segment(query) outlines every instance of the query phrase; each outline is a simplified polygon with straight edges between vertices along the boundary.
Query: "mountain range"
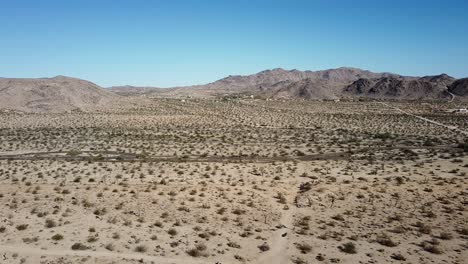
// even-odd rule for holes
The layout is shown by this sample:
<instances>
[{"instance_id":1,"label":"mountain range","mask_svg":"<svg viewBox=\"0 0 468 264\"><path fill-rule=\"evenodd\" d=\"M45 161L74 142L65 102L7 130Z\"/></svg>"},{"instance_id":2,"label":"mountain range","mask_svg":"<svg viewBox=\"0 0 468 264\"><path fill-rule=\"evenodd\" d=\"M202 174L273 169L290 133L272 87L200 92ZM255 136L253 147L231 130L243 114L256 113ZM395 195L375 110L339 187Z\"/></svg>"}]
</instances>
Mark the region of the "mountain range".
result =
<instances>
[{"instance_id":1,"label":"mountain range","mask_svg":"<svg viewBox=\"0 0 468 264\"><path fill-rule=\"evenodd\" d=\"M184 87L166 88L136 87L130 86L110 87L112 91L124 95L141 95L151 97L207 97L237 94L246 94L278 99L332 99L361 97L379 99L401 99L406 100L429 99L449 99L454 95L464 96L467 89L467 83L444 74L420 77L404 76L391 73L376 73L355 68L341 67L341 68L318 71L285 70L280 68L264 71L251 75L239 76L241 75L230 76L205 85L200 85ZM453 84L457 84L458 89L454 90Z\"/></svg>"},{"instance_id":2,"label":"mountain range","mask_svg":"<svg viewBox=\"0 0 468 264\"><path fill-rule=\"evenodd\" d=\"M364 98L406 100L468 100L468 78L456 79L445 74L420 77L404 76L391 73L377 73L356 68L342 67L341 68L318 71L287 70L279 68L264 71L250 75L242 75L229 76L208 84L182 87L167 88L122 86L103 88L91 82L71 77L59 76L51 78L24 79L14 78L0 78L0 109L5 109L29 112L44 112L89 111L117 102L123 98L130 97L198 98L230 96L255 96L263 98L280 99L301 99L312 100Z\"/></svg>"}]
</instances>

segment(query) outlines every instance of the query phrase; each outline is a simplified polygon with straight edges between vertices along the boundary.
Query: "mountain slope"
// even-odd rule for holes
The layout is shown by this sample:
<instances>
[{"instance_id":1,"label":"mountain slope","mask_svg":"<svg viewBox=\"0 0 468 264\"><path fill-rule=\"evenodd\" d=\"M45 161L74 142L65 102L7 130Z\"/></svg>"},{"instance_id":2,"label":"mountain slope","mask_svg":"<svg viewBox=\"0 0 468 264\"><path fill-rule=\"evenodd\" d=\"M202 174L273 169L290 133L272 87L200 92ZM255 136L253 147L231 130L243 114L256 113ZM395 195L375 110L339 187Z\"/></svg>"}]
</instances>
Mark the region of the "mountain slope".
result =
<instances>
[{"instance_id":1,"label":"mountain slope","mask_svg":"<svg viewBox=\"0 0 468 264\"><path fill-rule=\"evenodd\" d=\"M310 100L311 99L334 99L338 98L336 94L331 87L329 81L321 80L313 80L308 78L306 79L294 82L292 81L283 81L275 84L271 87L270 96L277 99L281 98L292 99L298 98Z\"/></svg>"},{"instance_id":2,"label":"mountain slope","mask_svg":"<svg viewBox=\"0 0 468 264\"><path fill-rule=\"evenodd\" d=\"M458 96L468 96L468 78L462 78L464 79L459 79L452 83L449 88L449 92L450 92Z\"/></svg>"},{"instance_id":3,"label":"mountain slope","mask_svg":"<svg viewBox=\"0 0 468 264\"><path fill-rule=\"evenodd\" d=\"M447 93L448 87L455 79L447 75L443 74L442 75L432 76L427 76L419 78L409 77L384 77L372 79L368 79L362 78L345 87L344 90L344 95L352 97L356 96L361 97L366 97L384 99L436 99L445 98L450 95Z\"/></svg>"},{"instance_id":4,"label":"mountain slope","mask_svg":"<svg viewBox=\"0 0 468 264\"><path fill-rule=\"evenodd\" d=\"M96 85L96 84L83 80L62 76L51 78L25 79L13 78L0 78L0 108L14 110L29 112L60 112L76 110L80 110L85 111L95 109L105 105L117 99L119 96Z\"/></svg>"}]
</instances>

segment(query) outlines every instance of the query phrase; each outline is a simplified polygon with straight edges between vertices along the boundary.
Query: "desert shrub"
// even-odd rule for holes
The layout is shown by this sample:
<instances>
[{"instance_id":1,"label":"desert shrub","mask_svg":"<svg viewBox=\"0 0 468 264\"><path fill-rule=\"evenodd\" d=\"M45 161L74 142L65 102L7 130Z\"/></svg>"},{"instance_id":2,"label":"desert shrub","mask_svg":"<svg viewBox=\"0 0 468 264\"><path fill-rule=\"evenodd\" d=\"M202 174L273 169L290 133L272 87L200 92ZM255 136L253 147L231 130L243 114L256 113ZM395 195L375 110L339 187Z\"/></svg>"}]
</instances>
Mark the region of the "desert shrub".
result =
<instances>
[{"instance_id":1,"label":"desert shrub","mask_svg":"<svg viewBox=\"0 0 468 264\"><path fill-rule=\"evenodd\" d=\"M23 238L23 240L22 238L23 242L28 243L38 242L39 241L39 237L35 236L37 237L27 238Z\"/></svg>"},{"instance_id":2,"label":"desert shrub","mask_svg":"<svg viewBox=\"0 0 468 264\"><path fill-rule=\"evenodd\" d=\"M457 147L463 149L464 152L468 152L468 143L464 142L466 143L459 143Z\"/></svg>"},{"instance_id":3,"label":"desert shrub","mask_svg":"<svg viewBox=\"0 0 468 264\"><path fill-rule=\"evenodd\" d=\"M331 217L331 218L337 221L344 221L344 217L340 214L338 214Z\"/></svg>"},{"instance_id":4,"label":"desert shrub","mask_svg":"<svg viewBox=\"0 0 468 264\"><path fill-rule=\"evenodd\" d=\"M278 193L276 197L278 199L278 203L282 204L286 204L287 201L285 196L281 193Z\"/></svg>"},{"instance_id":5,"label":"desert shrub","mask_svg":"<svg viewBox=\"0 0 468 264\"><path fill-rule=\"evenodd\" d=\"M172 228L168 230L167 233L172 236L173 236L177 235L178 231L173 228Z\"/></svg>"},{"instance_id":6,"label":"desert shrub","mask_svg":"<svg viewBox=\"0 0 468 264\"><path fill-rule=\"evenodd\" d=\"M437 243L425 241L425 242L422 243L421 246L425 251L435 254L442 254L443 252L441 248L437 245Z\"/></svg>"},{"instance_id":7,"label":"desert shrub","mask_svg":"<svg viewBox=\"0 0 468 264\"><path fill-rule=\"evenodd\" d=\"M343 252L350 254L356 254L357 252L357 250L355 244L352 242L347 242L340 246L339 245L339 249Z\"/></svg>"},{"instance_id":8,"label":"desert shrub","mask_svg":"<svg viewBox=\"0 0 468 264\"><path fill-rule=\"evenodd\" d=\"M90 236L87 238L87 242L92 243L96 242L98 239L98 237L96 236Z\"/></svg>"},{"instance_id":9,"label":"desert shrub","mask_svg":"<svg viewBox=\"0 0 468 264\"><path fill-rule=\"evenodd\" d=\"M298 243L296 244L296 248L303 254L304 254L308 253L312 251L312 247L308 244L304 242L300 243Z\"/></svg>"},{"instance_id":10,"label":"desert shrub","mask_svg":"<svg viewBox=\"0 0 468 264\"><path fill-rule=\"evenodd\" d=\"M402 261L406 261L406 256L405 258L402 254L398 253L395 253L391 255L391 258L397 260Z\"/></svg>"},{"instance_id":11,"label":"desert shrub","mask_svg":"<svg viewBox=\"0 0 468 264\"><path fill-rule=\"evenodd\" d=\"M77 242L78 243L74 243L71 247L72 250L87 250L88 248L87 246L81 243Z\"/></svg>"},{"instance_id":12,"label":"desert shrub","mask_svg":"<svg viewBox=\"0 0 468 264\"><path fill-rule=\"evenodd\" d=\"M147 247L143 245L139 245L135 247L134 251L139 253L143 253L147 251Z\"/></svg>"},{"instance_id":13,"label":"desert shrub","mask_svg":"<svg viewBox=\"0 0 468 264\"><path fill-rule=\"evenodd\" d=\"M462 235L468 236L468 227L463 227L459 229L458 232L459 233Z\"/></svg>"},{"instance_id":14,"label":"desert shrub","mask_svg":"<svg viewBox=\"0 0 468 264\"><path fill-rule=\"evenodd\" d=\"M63 239L63 235L59 234L56 234L51 237L53 240L59 241L57 240L62 240Z\"/></svg>"},{"instance_id":15,"label":"desert shrub","mask_svg":"<svg viewBox=\"0 0 468 264\"><path fill-rule=\"evenodd\" d=\"M429 234L433 231L432 230L431 226L425 224L421 222L417 222L416 225L417 228L418 226L418 231L424 234Z\"/></svg>"},{"instance_id":16,"label":"desert shrub","mask_svg":"<svg viewBox=\"0 0 468 264\"><path fill-rule=\"evenodd\" d=\"M270 250L270 247L266 242L258 246L259 250L260 248L260 251L264 252Z\"/></svg>"},{"instance_id":17,"label":"desert shrub","mask_svg":"<svg viewBox=\"0 0 468 264\"><path fill-rule=\"evenodd\" d=\"M232 213L238 215L246 214L244 213L247 211L237 208L233 210Z\"/></svg>"},{"instance_id":18,"label":"desert shrub","mask_svg":"<svg viewBox=\"0 0 468 264\"><path fill-rule=\"evenodd\" d=\"M442 232L440 235L440 239L446 240L450 240L454 238L453 237L452 233L448 232Z\"/></svg>"},{"instance_id":19,"label":"desert shrub","mask_svg":"<svg viewBox=\"0 0 468 264\"><path fill-rule=\"evenodd\" d=\"M235 242L231 241L227 243L228 246L234 248L241 248L241 246Z\"/></svg>"},{"instance_id":20,"label":"desert shrub","mask_svg":"<svg viewBox=\"0 0 468 264\"><path fill-rule=\"evenodd\" d=\"M384 234L381 235L376 238L376 242L384 246L390 247L394 247L398 245L397 243L393 241L390 237Z\"/></svg>"},{"instance_id":21,"label":"desert shrub","mask_svg":"<svg viewBox=\"0 0 468 264\"><path fill-rule=\"evenodd\" d=\"M207 248L204 244L198 244L199 245L195 245L197 246L186 251L187 254L193 257L199 257L203 256L205 257L209 255L205 252Z\"/></svg>"},{"instance_id":22,"label":"desert shrub","mask_svg":"<svg viewBox=\"0 0 468 264\"><path fill-rule=\"evenodd\" d=\"M52 219L46 219L45 223L45 227L48 228L52 228L57 226L56 222Z\"/></svg>"},{"instance_id":23,"label":"desert shrub","mask_svg":"<svg viewBox=\"0 0 468 264\"><path fill-rule=\"evenodd\" d=\"M107 245L106 243L105 249L109 250L110 251L114 251L115 248L113 244L112 243L108 243Z\"/></svg>"},{"instance_id":24,"label":"desert shrub","mask_svg":"<svg viewBox=\"0 0 468 264\"><path fill-rule=\"evenodd\" d=\"M177 241L172 241L171 243L170 241L170 246L173 248L177 247L179 244L179 242Z\"/></svg>"},{"instance_id":25,"label":"desert shrub","mask_svg":"<svg viewBox=\"0 0 468 264\"><path fill-rule=\"evenodd\" d=\"M236 254L235 256L234 254L234 258L239 261L241 262L245 262L245 259L241 256Z\"/></svg>"},{"instance_id":26,"label":"desert shrub","mask_svg":"<svg viewBox=\"0 0 468 264\"><path fill-rule=\"evenodd\" d=\"M309 263L305 260L299 257L294 257L291 261L293 262L291 263L298 264L307 264Z\"/></svg>"},{"instance_id":27,"label":"desert shrub","mask_svg":"<svg viewBox=\"0 0 468 264\"><path fill-rule=\"evenodd\" d=\"M16 226L16 229L20 231L26 230L28 227L28 225L26 224L23 224Z\"/></svg>"},{"instance_id":28,"label":"desert shrub","mask_svg":"<svg viewBox=\"0 0 468 264\"><path fill-rule=\"evenodd\" d=\"M394 228L389 230L389 232L395 233L398 234L402 234L406 232L407 231L406 228L400 225L401 226L397 226Z\"/></svg>"},{"instance_id":29,"label":"desert shrub","mask_svg":"<svg viewBox=\"0 0 468 264\"><path fill-rule=\"evenodd\" d=\"M105 208L101 208L94 210L94 211L93 213L98 216L101 216L107 213L107 209Z\"/></svg>"}]
</instances>

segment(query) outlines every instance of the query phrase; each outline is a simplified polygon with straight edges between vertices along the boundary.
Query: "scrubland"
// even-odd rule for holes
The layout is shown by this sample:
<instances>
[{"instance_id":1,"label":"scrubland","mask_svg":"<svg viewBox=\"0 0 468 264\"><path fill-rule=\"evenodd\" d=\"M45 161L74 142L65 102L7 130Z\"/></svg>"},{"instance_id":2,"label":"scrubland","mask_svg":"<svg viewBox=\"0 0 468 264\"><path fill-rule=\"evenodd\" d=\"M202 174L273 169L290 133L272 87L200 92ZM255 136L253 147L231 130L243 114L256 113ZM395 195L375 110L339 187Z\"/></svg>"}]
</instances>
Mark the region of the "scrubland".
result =
<instances>
[{"instance_id":1,"label":"scrubland","mask_svg":"<svg viewBox=\"0 0 468 264\"><path fill-rule=\"evenodd\" d=\"M465 263L468 258L468 146L467 141L468 121L467 116L437 111L453 108L449 103L380 102L327 102L197 99L154 99L139 105L89 113L38 114L0 113L0 263L313 263ZM413 114L450 126L446 127L419 119Z\"/></svg>"}]
</instances>

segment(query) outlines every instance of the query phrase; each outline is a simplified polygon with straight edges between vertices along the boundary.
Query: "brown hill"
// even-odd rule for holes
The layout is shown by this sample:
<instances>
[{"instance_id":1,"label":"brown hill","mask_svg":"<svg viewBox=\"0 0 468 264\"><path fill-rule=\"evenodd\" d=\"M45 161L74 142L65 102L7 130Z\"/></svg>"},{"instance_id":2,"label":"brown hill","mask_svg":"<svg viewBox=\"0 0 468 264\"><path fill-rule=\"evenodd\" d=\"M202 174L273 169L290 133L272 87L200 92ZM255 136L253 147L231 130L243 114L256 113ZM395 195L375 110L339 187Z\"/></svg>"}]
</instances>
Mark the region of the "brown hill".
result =
<instances>
[{"instance_id":1,"label":"brown hill","mask_svg":"<svg viewBox=\"0 0 468 264\"><path fill-rule=\"evenodd\" d=\"M96 85L96 84L83 80L62 76L51 78L25 79L15 78L0 78L0 108L28 112L63 112L77 110L86 111L93 110L106 105L117 99L119 96Z\"/></svg>"},{"instance_id":2,"label":"brown hill","mask_svg":"<svg viewBox=\"0 0 468 264\"><path fill-rule=\"evenodd\" d=\"M452 83L449 88L449 92L450 92L458 96L468 96L468 78L462 78L464 79L459 79Z\"/></svg>"},{"instance_id":3,"label":"brown hill","mask_svg":"<svg viewBox=\"0 0 468 264\"><path fill-rule=\"evenodd\" d=\"M292 82L294 81L285 81L279 82L271 86L268 93L271 97L279 99L280 98L295 99L299 98L304 99L337 99L338 97L334 91L336 87L334 87L329 81L323 80L313 80L308 78L303 80Z\"/></svg>"},{"instance_id":4,"label":"brown hill","mask_svg":"<svg viewBox=\"0 0 468 264\"><path fill-rule=\"evenodd\" d=\"M443 74L442 75L432 76L427 76L419 78L411 77L385 77L373 79L360 79L345 87L344 90L344 95L352 97L356 96L361 97L366 97L386 99L437 99L446 98L450 95L447 92L448 87L455 79L447 75Z\"/></svg>"}]
</instances>

